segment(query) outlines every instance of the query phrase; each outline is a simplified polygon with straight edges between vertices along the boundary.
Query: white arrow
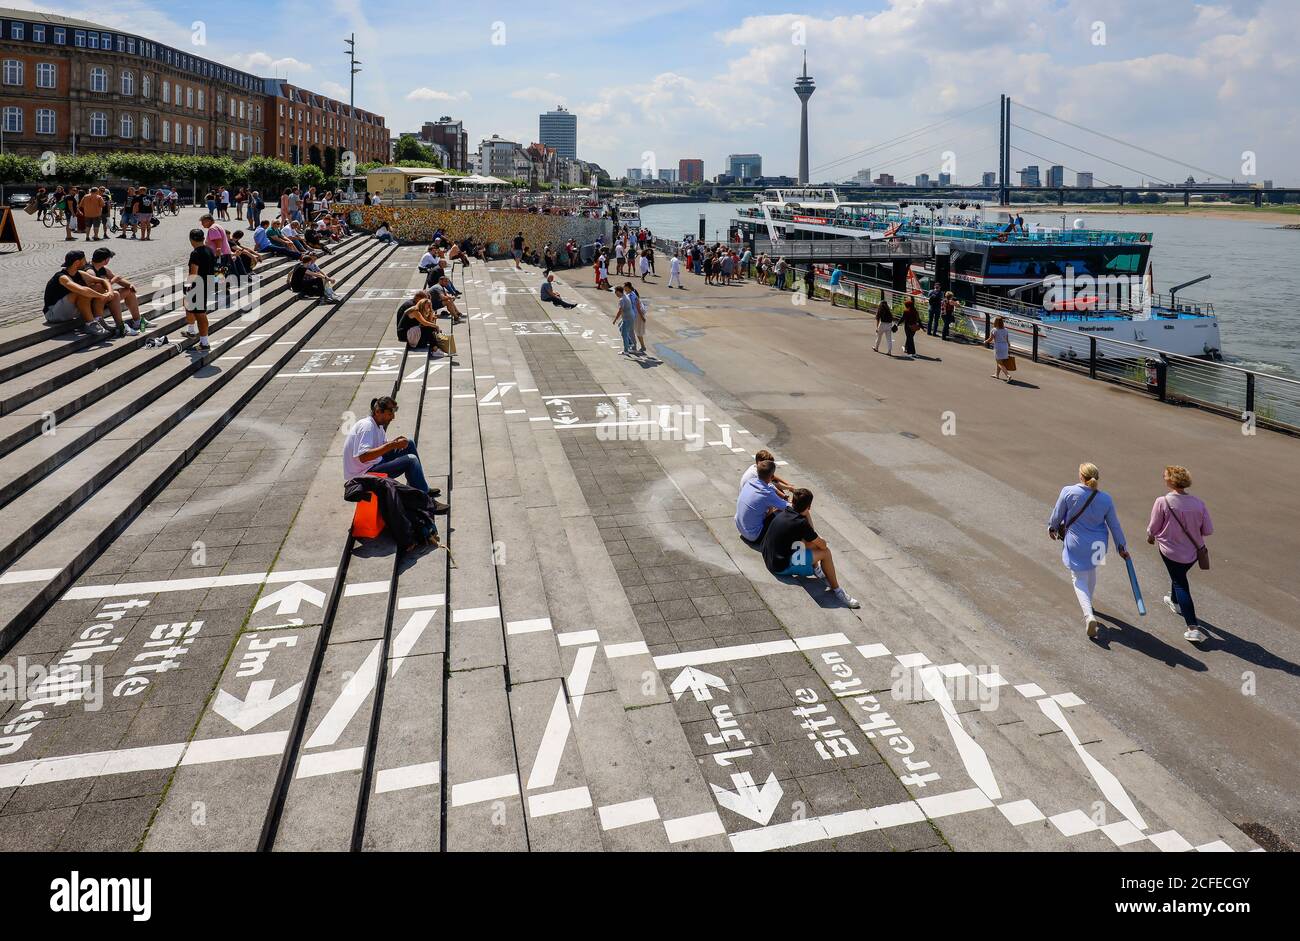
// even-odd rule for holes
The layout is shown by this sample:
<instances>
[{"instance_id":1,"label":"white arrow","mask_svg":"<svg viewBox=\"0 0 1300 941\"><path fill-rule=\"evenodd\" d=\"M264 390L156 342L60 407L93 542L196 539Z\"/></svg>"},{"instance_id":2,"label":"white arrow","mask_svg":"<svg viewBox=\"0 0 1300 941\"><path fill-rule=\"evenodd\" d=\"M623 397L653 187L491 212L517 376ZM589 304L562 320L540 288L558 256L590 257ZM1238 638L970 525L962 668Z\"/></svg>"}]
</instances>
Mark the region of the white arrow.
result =
<instances>
[{"instance_id":1,"label":"white arrow","mask_svg":"<svg viewBox=\"0 0 1300 941\"><path fill-rule=\"evenodd\" d=\"M669 687L678 701L688 690L693 693L697 701L712 700L712 695L709 686L726 692L729 688L722 679L706 672L687 666L675 679Z\"/></svg>"},{"instance_id":2,"label":"white arrow","mask_svg":"<svg viewBox=\"0 0 1300 941\"><path fill-rule=\"evenodd\" d=\"M581 420L577 417L567 417L565 418L559 418L552 420L555 422L562 425L570 425L576 423Z\"/></svg>"},{"instance_id":3,"label":"white arrow","mask_svg":"<svg viewBox=\"0 0 1300 941\"><path fill-rule=\"evenodd\" d=\"M281 615L296 614L301 603L305 602L323 608L325 601L324 593L301 582L295 582L271 594L263 596L257 603L254 613L278 604L276 614Z\"/></svg>"},{"instance_id":4,"label":"white arrow","mask_svg":"<svg viewBox=\"0 0 1300 941\"><path fill-rule=\"evenodd\" d=\"M711 785L718 803L730 810L764 826L769 822L783 795L783 790L773 773L769 773L767 780L761 789L755 785L752 776L748 771L730 775L738 791L734 793L715 784Z\"/></svg>"},{"instance_id":5,"label":"white arrow","mask_svg":"<svg viewBox=\"0 0 1300 941\"><path fill-rule=\"evenodd\" d=\"M583 331L582 338L585 339L589 339L593 337L594 333L594 329L587 329Z\"/></svg>"},{"instance_id":6,"label":"white arrow","mask_svg":"<svg viewBox=\"0 0 1300 941\"><path fill-rule=\"evenodd\" d=\"M270 696L275 680L262 680L251 683L247 696L243 701L220 688L212 708L215 713L226 719L245 733L273 716L296 701L302 684L298 682L274 697Z\"/></svg>"},{"instance_id":7,"label":"white arrow","mask_svg":"<svg viewBox=\"0 0 1300 941\"><path fill-rule=\"evenodd\" d=\"M544 400L547 404L562 405L566 405L570 404L569 400L560 398L548 398Z\"/></svg>"}]
</instances>

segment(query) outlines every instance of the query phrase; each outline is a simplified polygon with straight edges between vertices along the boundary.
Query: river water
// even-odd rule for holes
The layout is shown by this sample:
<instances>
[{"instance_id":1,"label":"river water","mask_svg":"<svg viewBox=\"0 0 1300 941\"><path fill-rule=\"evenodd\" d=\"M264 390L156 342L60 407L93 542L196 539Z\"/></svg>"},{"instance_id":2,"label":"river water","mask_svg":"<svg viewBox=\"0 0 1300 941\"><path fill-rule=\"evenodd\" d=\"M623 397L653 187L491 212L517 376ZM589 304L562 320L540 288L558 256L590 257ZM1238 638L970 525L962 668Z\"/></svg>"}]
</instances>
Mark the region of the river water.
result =
<instances>
[{"instance_id":1,"label":"river water","mask_svg":"<svg viewBox=\"0 0 1300 941\"><path fill-rule=\"evenodd\" d=\"M1065 223L1072 226L1074 218L1083 218L1088 228L1151 232L1153 237L1152 264L1156 291L1166 292L1170 287L1208 273L1212 278L1180 293L1187 299L1212 302L1219 317L1224 360L1237 365L1290 377L1300 377L1300 329L1290 323L1291 307L1300 303L1300 268L1294 262L1300 250L1300 230L1284 230L1281 223L1194 216L1165 216L1141 213L1071 215L1067 209ZM709 203L646 206L641 213L643 223L661 238L680 239L684 234L697 232L700 214L704 213L707 238L724 238L736 204ZM1026 220L1049 226L1061 226L1061 213L1025 213Z\"/></svg>"}]
</instances>

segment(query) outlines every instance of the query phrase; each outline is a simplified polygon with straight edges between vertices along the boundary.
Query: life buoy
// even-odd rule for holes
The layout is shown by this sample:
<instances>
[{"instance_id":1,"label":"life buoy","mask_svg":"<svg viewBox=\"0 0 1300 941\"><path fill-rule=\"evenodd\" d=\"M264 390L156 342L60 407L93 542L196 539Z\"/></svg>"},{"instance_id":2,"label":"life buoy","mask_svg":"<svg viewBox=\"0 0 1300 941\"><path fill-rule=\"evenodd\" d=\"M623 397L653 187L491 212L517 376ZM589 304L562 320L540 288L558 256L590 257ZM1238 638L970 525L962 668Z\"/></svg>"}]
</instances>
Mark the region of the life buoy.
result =
<instances>
[{"instance_id":1,"label":"life buoy","mask_svg":"<svg viewBox=\"0 0 1300 941\"><path fill-rule=\"evenodd\" d=\"M997 240L1004 243L1008 241L1008 235L1004 232L997 235Z\"/></svg>"},{"instance_id":2,"label":"life buoy","mask_svg":"<svg viewBox=\"0 0 1300 941\"><path fill-rule=\"evenodd\" d=\"M886 229L884 233L884 238L890 238L897 234L901 227L901 223L895 222Z\"/></svg>"},{"instance_id":3,"label":"life buoy","mask_svg":"<svg viewBox=\"0 0 1300 941\"><path fill-rule=\"evenodd\" d=\"M1144 243L1148 241L1148 233L1140 233L1139 237L1139 241Z\"/></svg>"}]
</instances>

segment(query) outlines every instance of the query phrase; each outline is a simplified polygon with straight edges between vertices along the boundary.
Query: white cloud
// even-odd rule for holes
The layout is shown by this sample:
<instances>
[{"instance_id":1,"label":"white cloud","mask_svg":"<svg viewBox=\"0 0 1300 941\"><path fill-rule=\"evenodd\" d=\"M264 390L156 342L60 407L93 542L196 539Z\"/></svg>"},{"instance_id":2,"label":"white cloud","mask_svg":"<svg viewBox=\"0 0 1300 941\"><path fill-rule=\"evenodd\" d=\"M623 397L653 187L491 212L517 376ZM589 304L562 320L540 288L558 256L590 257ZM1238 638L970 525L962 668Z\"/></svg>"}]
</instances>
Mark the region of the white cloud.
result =
<instances>
[{"instance_id":1,"label":"white cloud","mask_svg":"<svg viewBox=\"0 0 1300 941\"><path fill-rule=\"evenodd\" d=\"M423 86L414 89L405 96L407 101L453 101L466 100L470 98L469 93L462 91L455 94L444 91Z\"/></svg>"},{"instance_id":2,"label":"white cloud","mask_svg":"<svg viewBox=\"0 0 1300 941\"><path fill-rule=\"evenodd\" d=\"M258 51L250 53L241 53L226 57L225 61L233 67L263 75L284 76L294 72L309 72L313 68L311 64L292 57L283 57L277 58L266 52Z\"/></svg>"},{"instance_id":3,"label":"white cloud","mask_svg":"<svg viewBox=\"0 0 1300 941\"><path fill-rule=\"evenodd\" d=\"M513 99L538 102L553 105L558 101L562 101L564 96L552 91L534 86L530 86L512 91L509 96Z\"/></svg>"}]
</instances>

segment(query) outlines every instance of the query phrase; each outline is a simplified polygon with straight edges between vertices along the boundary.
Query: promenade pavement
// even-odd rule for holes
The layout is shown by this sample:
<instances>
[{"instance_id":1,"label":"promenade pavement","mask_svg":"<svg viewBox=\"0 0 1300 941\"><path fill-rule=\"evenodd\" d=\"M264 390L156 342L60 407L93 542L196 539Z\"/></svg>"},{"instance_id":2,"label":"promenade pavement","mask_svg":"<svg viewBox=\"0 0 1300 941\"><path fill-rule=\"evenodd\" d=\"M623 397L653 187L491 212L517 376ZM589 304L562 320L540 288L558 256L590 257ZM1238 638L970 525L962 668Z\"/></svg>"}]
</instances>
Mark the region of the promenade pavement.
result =
<instances>
[{"instance_id":1,"label":"promenade pavement","mask_svg":"<svg viewBox=\"0 0 1300 941\"><path fill-rule=\"evenodd\" d=\"M714 334L726 378L827 396L806 349L767 326L786 317L783 300L757 288L721 289L707 301L649 296L657 359L621 358L608 294L563 284L584 306L565 312L536 300L540 271L479 262L462 278L469 321L456 329L458 358L423 361L392 344L392 311L417 283L418 246L395 251L243 407L10 649L0 664L88 661L105 669L103 708L91 711L74 696L25 710L19 701L0 703L0 720L29 738L0 757L0 847L27 849L420 849L427 850L694 849L1251 851L1257 843L1106 716L1083 685L984 614L967 591L867 524L878 495L847 482L828 485L796 452L812 409L756 408L716 381L693 342ZM342 434L374 395L395 392L402 407L391 433L411 436L452 511L440 521L449 550L398 556L388 539L354 544L346 532L353 508L340 500ZM815 517L861 610L835 607L818 586L773 579L733 525L737 481L759 446L777 448L784 477L816 487ZM1060 605L1054 635L1080 661L1089 647ZM37 576L39 560L23 557L2 576L13 586Z\"/></svg>"}]
</instances>

